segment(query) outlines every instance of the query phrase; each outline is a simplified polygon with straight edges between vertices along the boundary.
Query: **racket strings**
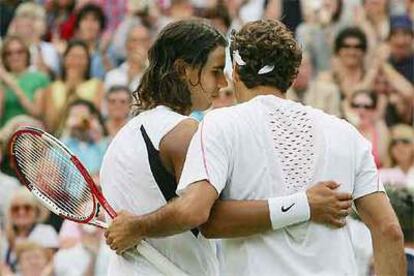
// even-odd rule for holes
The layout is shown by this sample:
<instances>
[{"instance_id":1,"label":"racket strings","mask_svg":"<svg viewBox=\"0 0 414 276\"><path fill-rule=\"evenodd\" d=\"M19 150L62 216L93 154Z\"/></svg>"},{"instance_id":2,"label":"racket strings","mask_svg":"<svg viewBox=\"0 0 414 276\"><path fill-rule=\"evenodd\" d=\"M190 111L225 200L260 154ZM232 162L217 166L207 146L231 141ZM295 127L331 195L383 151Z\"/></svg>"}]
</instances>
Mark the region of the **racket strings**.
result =
<instances>
[{"instance_id":1,"label":"racket strings","mask_svg":"<svg viewBox=\"0 0 414 276\"><path fill-rule=\"evenodd\" d=\"M59 146L39 136L29 134L25 134L18 137L14 144L13 150L16 160L16 164L21 172L29 183L46 196L48 200L52 201L56 207L60 209L59 212L63 212L77 220L84 220L91 215L94 209L94 202L92 197L92 193L88 184L71 160L71 156Z\"/></svg>"}]
</instances>

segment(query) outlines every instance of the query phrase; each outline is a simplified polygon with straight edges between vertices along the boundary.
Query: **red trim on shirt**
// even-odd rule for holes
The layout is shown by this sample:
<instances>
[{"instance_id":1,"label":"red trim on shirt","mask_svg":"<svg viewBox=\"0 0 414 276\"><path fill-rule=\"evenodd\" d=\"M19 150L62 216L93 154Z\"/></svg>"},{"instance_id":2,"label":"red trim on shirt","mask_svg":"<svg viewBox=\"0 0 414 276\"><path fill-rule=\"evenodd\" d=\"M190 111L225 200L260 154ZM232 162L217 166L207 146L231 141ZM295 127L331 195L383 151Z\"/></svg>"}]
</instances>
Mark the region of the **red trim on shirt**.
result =
<instances>
[{"instance_id":1,"label":"red trim on shirt","mask_svg":"<svg viewBox=\"0 0 414 276\"><path fill-rule=\"evenodd\" d=\"M201 146L203 161L204 166L206 173L208 179L210 179L209 174L207 167L206 154L205 156L204 142L203 138L204 122L206 121L202 121L201 124Z\"/></svg>"}]
</instances>

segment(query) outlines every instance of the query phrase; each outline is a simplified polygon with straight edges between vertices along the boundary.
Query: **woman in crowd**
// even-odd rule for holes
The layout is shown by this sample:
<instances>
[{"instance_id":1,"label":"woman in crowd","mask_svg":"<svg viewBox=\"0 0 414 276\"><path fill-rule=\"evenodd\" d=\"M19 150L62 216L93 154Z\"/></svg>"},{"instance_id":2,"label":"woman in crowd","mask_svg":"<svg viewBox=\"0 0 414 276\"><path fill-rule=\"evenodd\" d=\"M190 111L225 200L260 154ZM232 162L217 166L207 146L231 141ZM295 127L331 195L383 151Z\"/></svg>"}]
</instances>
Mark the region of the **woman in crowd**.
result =
<instances>
[{"instance_id":1,"label":"woman in crowd","mask_svg":"<svg viewBox=\"0 0 414 276\"><path fill-rule=\"evenodd\" d=\"M368 76L366 68L365 69L364 59L366 55L368 45L366 36L362 30L356 27L348 27L339 32L335 40L334 49L335 55L333 67L328 73L321 73L320 78L321 80L328 81L335 84L339 87L340 92L345 105L349 103L352 95L358 89L366 88L372 80L367 78Z\"/></svg>"},{"instance_id":2,"label":"woman in crowd","mask_svg":"<svg viewBox=\"0 0 414 276\"><path fill-rule=\"evenodd\" d=\"M106 104L108 113L106 117L105 123L108 133L110 137L114 137L119 130L126 124L128 120L132 102L132 95L127 86L112 86L108 91L106 95Z\"/></svg>"},{"instance_id":3,"label":"woman in crowd","mask_svg":"<svg viewBox=\"0 0 414 276\"><path fill-rule=\"evenodd\" d=\"M46 90L42 101L44 108L44 118L48 131L55 133L59 133L63 125L63 121L69 105L73 101L77 99L83 99L93 102L96 108L100 109L103 98L103 85L101 81L94 78L90 79L90 58L87 45L83 41L76 40L70 42L63 56L63 65L62 78L52 83Z\"/></svg>"},{"instance_id":4,"label":"woman in crowd","mask_svg":"<svg viewBox=\"0 0 414 276\"><path fill-rule=\"evenodd\" d=\"M5 234L6 238L2 243L3 249L1 259L12 271L19 271L16 253L16 249L20 242L27 240L38 243L44 247L49 249L51 253L58 248L58 239L56 231L51 226L40 223L47 213L44 209L39 206L36 200L26 187L20 187L12 196L8 209Z\"/></svg>"},{"instance_id":5,"label":"woman in crowd","mask_svg":"<svg viewBox=\"0 0 414 276\"><path fill-rule=\"evenodd\" d=\"M410 186L414 187L414 166L413 168L414 160L414 129L408 125L401 124L394 126L391 130L391 142L389 148L389 152L391 159L390 168L385 168L380 170L381 178L384 184L395 186Z\"/></svg>"},{"instance_id":6,"label":"woman in crowd","mask_svg":"<svg viewBox=\"0 0 414 276\"><path fill-rule=\"evenodd\" d=\"M334 39L341 28L342 29L347 24L343 21L341 21L341 17L343 6L342 0L322 0L320 6L312 6L312 7L305 5L304 7L305 19L307 20L299 25L296 31L296 38L306 51L310 53L312 65L315 69L315 73L328 70L331 68L331 61Z\"/></svg>"},{"instance_id":7,"label":"woman in crowd","mask_svg":"<svg viewBox=\"0 0 414 276\"><path fill-rule=\"evenodd\" d=\"M53 0L48 2L47 8L47 21L48 31L46 37L49 41L53 41L60 49L61 42L70 40L73 36L74 32L76 17L75 7L76 5L76 0Z\"/></svg>"},{"instance_id":8,"label":"woman in crowd","mask_svg":"<svg viewBox=\"0 0 414 276\"><path fill-rule=\"evenodd\" d=\"M29 71L30 61L30 52L24 41L20 37L14 36L8 36L5 40L1 49L0 53L4 68L0 65L0 127L4 126L7 121L15 116L22 114L26 114L37 117L40 115L41 110L40 105L41 93L40 91L48 85L49 81L47 76L41 73Z\"/></svg>"},{"instance_id":9,"label":"woman in crowd","mask_svg":"<svg viewBox=\"0 0 414 276\"><path fill-rule=\"evenodd\" d=\"M380 168L388 163L389 132L383 119L378 117L377 111L378 97L373 91L363 90L359 90L352 95L351 102L351 111L348 115L347 119L356 126L360 133L368 139L372 144L372 151L377 167Z\"/></svg>"},{"instance_id":10,"label":"woman in crowd","mask_svg":"<svg viewBox=\"0 0 414 276\"><path fill-rule=\"evenodd\" d=\"M374 52L376 48L386 41L390 30L390 22L389 18L390 14L390 0L365 0L360 8L356 12L356 22L365 33L367 37L370 53Z\"/></svg>"},{"instance_id":11,"label":"woman in crowd","mask_svg":"<svg viewBox=\"0 0 414 276\"><path fill-rule=\"evenodd\" d=\"M54 46L51 43L41 40L46 31L46 12L42 6L31 2L27 2L18 6L16 13L8 32L9 34L13 34L22 37L30 48L31 60L31 68L49 75L52 77L59 75L59 56Z\"/></svg>"},{"instance_id":12,"label":"woman in crowd","mask_svg":"<svg viewBox=\"0 0 414 276\"><path fill-rule=\"evenodd\" d=\"M98 180L99 173L104 154L108 145L107 134L100 112L91 102L79 99L70 103L68 110L68 114L65 121L63 132L61 139L81 161L95 180Z\"/></svg>"}]
</instances>

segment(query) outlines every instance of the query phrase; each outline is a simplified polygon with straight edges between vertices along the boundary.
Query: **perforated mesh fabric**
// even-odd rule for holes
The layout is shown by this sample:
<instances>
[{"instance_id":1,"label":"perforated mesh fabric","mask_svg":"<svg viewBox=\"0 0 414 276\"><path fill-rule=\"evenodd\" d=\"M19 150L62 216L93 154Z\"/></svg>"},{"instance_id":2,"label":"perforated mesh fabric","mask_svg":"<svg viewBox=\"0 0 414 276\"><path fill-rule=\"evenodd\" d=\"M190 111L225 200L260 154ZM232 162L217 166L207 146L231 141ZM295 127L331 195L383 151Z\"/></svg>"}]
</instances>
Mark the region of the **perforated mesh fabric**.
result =
<instances>
[{"instance_id":1,"label":"perforated mesh fabric","mask_svg":"<svg viewBox=\"0 0 414 276\"><path fill-rule=\"evenodd\" d=\"M288 192L291 193L304 190L307 185L312 182L316 161L317 149L315 145L314 128L311 117L303 106L296 104L281 104L274 108L268 112L268 118L272 135L273 145L281 166L280 170L284 183L283 183Z\"/></svg>"}]
</instances>

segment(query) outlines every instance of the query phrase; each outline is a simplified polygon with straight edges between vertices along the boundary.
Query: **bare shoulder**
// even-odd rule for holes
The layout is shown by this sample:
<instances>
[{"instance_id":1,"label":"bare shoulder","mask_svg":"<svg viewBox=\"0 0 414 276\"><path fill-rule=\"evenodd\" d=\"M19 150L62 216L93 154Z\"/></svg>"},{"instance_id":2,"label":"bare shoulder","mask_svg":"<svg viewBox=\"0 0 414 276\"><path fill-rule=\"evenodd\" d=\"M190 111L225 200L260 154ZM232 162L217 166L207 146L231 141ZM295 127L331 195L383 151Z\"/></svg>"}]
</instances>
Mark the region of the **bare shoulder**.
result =
<instances>
[{"instance_id":1,"label":"bare shoulder","mask_svg":"<svg viewBox=\"0 0 414 276\"><path fill-rule=\"evenodd\" d=\"M198 122L193 119L184 119L179 123L161 139L160 144L160 153L162 158L165 165L173 170L178 182L178 180L181 174L182 167L185 160L186 154L192 138L198 128Z\"/></svg>"},{"instance_id":2,"label":"bare shoulder","mask_svg":"<svg viewBox=\"0 0 414 276\"><path fill-rule=\"evenodd\" d=\"M198 122L193 119L184 119L179 123L162 138L160 142L160 151L161 153L165 152L170 154L167 155L185 154L190 142L198 127Z\"/></svg>"}]
</instances>

